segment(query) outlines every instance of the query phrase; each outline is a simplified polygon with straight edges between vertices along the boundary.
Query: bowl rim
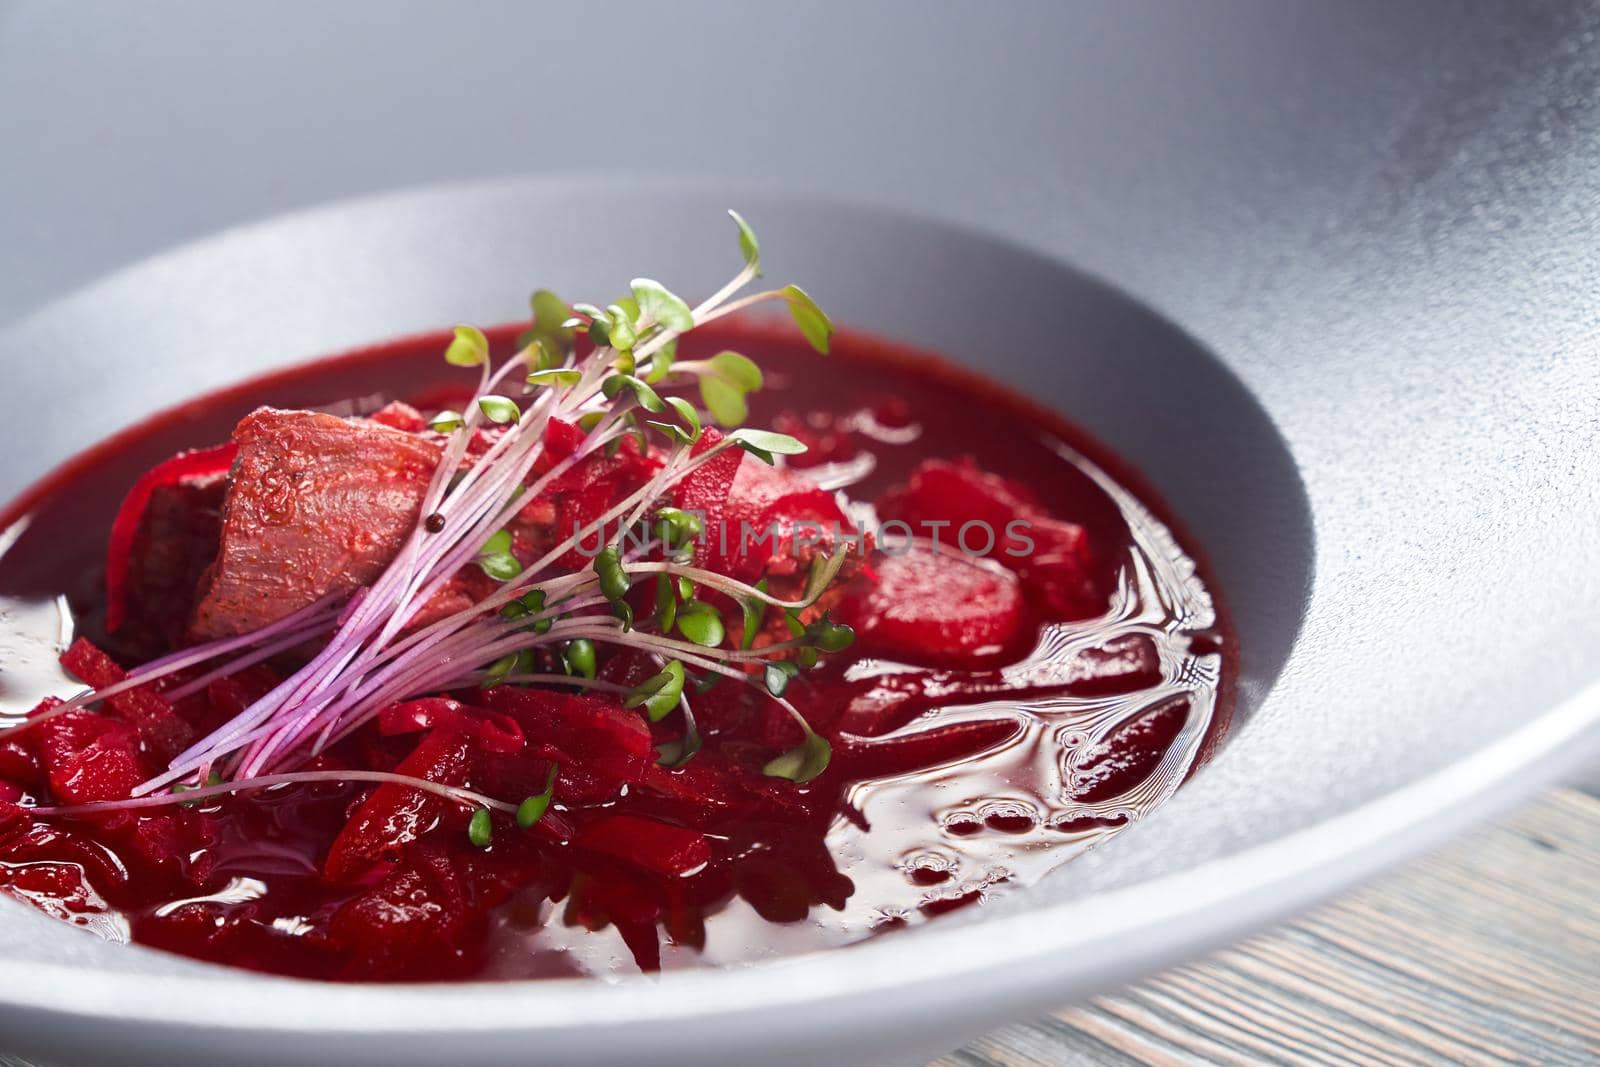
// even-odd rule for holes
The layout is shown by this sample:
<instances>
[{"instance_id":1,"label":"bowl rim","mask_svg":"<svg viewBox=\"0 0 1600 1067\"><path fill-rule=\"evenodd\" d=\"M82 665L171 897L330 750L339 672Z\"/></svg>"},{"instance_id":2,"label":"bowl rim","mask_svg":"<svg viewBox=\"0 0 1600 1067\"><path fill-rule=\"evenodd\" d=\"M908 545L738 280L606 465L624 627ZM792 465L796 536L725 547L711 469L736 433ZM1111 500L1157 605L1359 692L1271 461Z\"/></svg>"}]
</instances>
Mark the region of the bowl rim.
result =
<instances>
[{"instance_id":1,"label":"bowl rim","mask_svg":"<svg viewBox=\"0 0 1600 1067\"><path fill-rule=\"evenodd\" d=\"M537 997L526 982L460 982L405 985L332 983L268 976L200 963L154 982L139 974L50 962L27 962L28 982L0 985L0 1017L29 1013L241 1034L538 1035L542 1040L693 1018L711 1021L769 1008L826 1008L830 1026L887 1027L884 994L908 998L923 1012L958 1003L969 981L1009 994L1008 1010L1032 1010L1133 979L1272 922L1430 847L1472 823L1506 808L1600 749L1600 681L1594 683L1459 761L1333 816L1244 850L1113 890L988 918L981 924L932 924L894 936L750 965L675 971L667 984L650 978L537 980ZM168 260L294 220L417 196L514 188L596 187L704 192L709 180L691 177L642 178L568 173L422 186L324 203L226 229L119 268L0 327L0 335L20 331L95 289ZM716 179L717 190L878 213L959 232L1059 263L1058 255L1002 235L892 205ZM809 1030L817 1017L792 1011L769 1024L766 1033ZM271 995L274 1011L260 1011L260 996Z\"/></svg>"}]
</instances>

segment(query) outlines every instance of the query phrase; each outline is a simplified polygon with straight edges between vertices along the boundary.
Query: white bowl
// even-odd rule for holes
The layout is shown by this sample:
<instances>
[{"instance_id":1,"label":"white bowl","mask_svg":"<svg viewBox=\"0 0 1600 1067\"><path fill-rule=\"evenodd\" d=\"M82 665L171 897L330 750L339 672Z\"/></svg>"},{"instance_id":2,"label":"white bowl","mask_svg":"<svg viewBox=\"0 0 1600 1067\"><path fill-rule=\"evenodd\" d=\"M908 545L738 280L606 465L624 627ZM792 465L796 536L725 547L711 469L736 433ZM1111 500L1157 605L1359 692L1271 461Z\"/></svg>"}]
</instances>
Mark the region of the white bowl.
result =
<instances>
[{"instance_id":1,"label":"white bowl","mask_svg":"<svg viewBox=\"0 0 1600 1067\"><path fill-rule=\"evenodd\" d=\"M109 945L9 901L0 902L0 1037L20 1055L118 1063L585 1063L589 1065L920 1062L999 1022L1108 987L1263 925L1447 834L1554 776L1594 747L1600 721L1594 575L1600 572L1600 496L1590 481L1600 449L1593 405L1563 402L1564 390L1592 381L1592 368L1559 359L1532 378L1508 355L1500 390L1460 378L1451 346L1382 335L1366 350L1209 352L1152 311L1060 263L973 232L880 211L757 190L624 182L539 181L441 188L343 204L224 234L135 266L40 311L0 335L0 363L11 377L0 403L0 495L9 497L74 451L158 408L272 367L443 324L516 318L532 285L603 293L643 270L690 294L710 289L734 262L722 209L737 205L760 229L769 274L802 280L841 322L943 351L1060 409L1149 476L1210 562L1242 645L1240 715L1222 753L1162 811L1039 885L917 929L850 948L737 969L679 972L656 979L408 986L332 985L251 975L140 948Z\"/></svg>"}]
</instances>

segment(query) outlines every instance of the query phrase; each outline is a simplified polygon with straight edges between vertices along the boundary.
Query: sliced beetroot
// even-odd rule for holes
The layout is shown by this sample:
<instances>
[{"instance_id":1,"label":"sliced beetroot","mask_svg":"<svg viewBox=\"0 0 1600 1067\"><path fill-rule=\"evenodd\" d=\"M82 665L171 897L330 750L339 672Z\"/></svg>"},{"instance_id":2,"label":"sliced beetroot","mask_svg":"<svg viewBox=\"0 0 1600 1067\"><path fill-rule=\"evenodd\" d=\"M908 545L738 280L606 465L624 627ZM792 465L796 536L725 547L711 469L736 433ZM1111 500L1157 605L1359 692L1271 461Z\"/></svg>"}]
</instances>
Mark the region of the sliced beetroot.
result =
<instances>
[{"instance_id":1,"label":"sliced beetroot","mask_svg":"<svg viewBox=\"0 0 1600 1067\"><path fill-rule=\"evenodd\" d=\"M674 507L697 513L702 517L705 532L695 549L695 562L705 567L713 558L712 546L716 544L726 524L728 498L739 473L745 453L740 449L730 447L685 477L668 491ZM692 456L704 455L725 438L715 427L706 427L691 451Z\"/></svg>"},{"instance_id":2,"label":"sliced beetroot","mask_svg":"<svg viewBox=\"0 0 1600 1067\"><path fill-rule=\"evenodd\" d=\"M188 747L196 735L192 726L178 715L170 702L146 685L111 696L105 703L110 713L134 726L149 750L164 763ZM90 688L101 689L124 681L127 673L102 650L81 636L60 657L61 666Z\"/></svg>"},{"instance_id":3,"label":"sliced beetroot","mask_svg":"<svg viewBox=\"0 0 1600 1067\"><path fill-rule=\"evenodd\" d=\"M330 879L341 881L356 879L377 863L393 859L403 848L427 831L448 808L459 808L438 796L396 783L380 784L352 815L335 840L323 868ZM476 733L472 726L460 718L444 720L421 740L413 751L395 769L396 773L448 785L465 785L470 770Z\"/></svg>"},{"instance_id":4,"label":"sliced beetroot","mask_svg":"<svg viewBox=\"0 0 1600 1067\"><path fill-rule=\"evenodd\" d=\"M18 737L10 737L0 740L0 780L16 784L32 792L37 792L47 787L48 781L44 766L36 749L25 735ZM53 697L49 706L58 706L61 702Z\"/></svg>"},{"instance_id":5,"label":"sliced beetroot","mask_svg":"<svg viewBox=\"0 0 1600 1067\"><path fill-rule=\"evenodd\" d=\"M719 571L751 582L764 575L776 579L799 574L818 552L830 552L838 541L838 532L854 530L833 496L799 473L752 460L740 464L727 496L721 524L706 530L708 565Z\"/></svg>"},{"instance_id":6,"label":"sliced beetroot","mask_svg":"<svg viewBox=\"0 0 1600 1067\"><path fill-rule=\"evenodd\" d=\"M577 847L615 859L664 878L682 877L703 868L711 859L711 849L704 836L699 832L645 817L629 815L605 815L581 827L574 841Z\"/></svg>"},{"instance_id":7,"label":"sliced beetroot","mask_svg":"<svg viewBox=\"0 0 1600 1067\"><path fill-rule=\"evenodd\" d=\"M348 420L313 412L261 409L241 421L233 434L239 453L224 509L221 541L216 561L205 579L191 630L196 640L228 636L254 631L332 594L349 592L376 579L415 527L421 502L438 462L438 447L418 437L365 420Z\"/></svg>"},{"instance_id":8,"label":"sliced beetroot","mask_svg":"<svg viewBox=\"0 0 1600 1067\"><path fill-rule=\"evenodd\" d=\"M838 617L854 627L863 652L912 661L966 664L992 659L1016 640L1024 622L1024 603L1016 576L1001 568L953 553L937 552L916 544L901 554L883 556L871 566L875 576L859 576L839 606Z\"/></svg>"},{"instance_id":9,"label":"sliced beetroot","mask_svg":"<svg viewBox=\"0 0 1600 1067\"><path fill-rule=\"evenodd\" d=\"M445 719L460 720L463 706L457 701L443 697L426 697L390 705L379 711L377 719L379 733L385 737L424 731L441 725Z\"/></svg>"},{"instance_id":10,"label":"sliced beetroot","mask_svg":"<svg viewBox=\"0 0 1600 1067\"><path fill-rule=\"evenodd\" d=\"M627 438L615 456L586 461L573 467L552 482L545 494L553 509L553 538L556 543L564 542L603 518L607 512L640 488L659 471L662 462L653 455L640 452L632 438ZM578 546L561 555L557 565L570 570L581 569L591 563L598 539L595 533L579 538ZM615 536L615 523L608 523L608 534Z\"/></svg>"},{"instance_id":11,"label":"sliced beetroot","mask_svg":"<svg viewBox=\"0 0 1600 1067\"><path fill-rule=\"evenodd\" d=\"M504 713L519 723L527 737L536 742L543 740L558 745L579 760L616 756L653 761L654 751L649 728L639 714L622 708L620 702L610 697L565 694L551 691L499 685L483 693L483 703L492 710Z\"/></svg>"},{"instance_id":12,"label":"sliced beetroot","mask_svg":"<svg viewBox=\"0 0 1600 1067\"><path fill-rule=\"evenodd\" d=\"M123 499L111 528L108 544L106 574L107 609L106 626L113 633L120 629L128 615L132 562L137 541L153 496L162 488L211 481L227 474L237 454L237 447L232 441L217 447L184 452L152 468L136 482ZM201 566L214 553L214 549L201 559ZM158 537L152 543L164 540Z\"/></svg>"},{"instance_id":13,"label":"sliced beetroot","mask_svg":"<svg viewBox=\"0 0 1600 1067\"><path fill-rule=\"evenodd\" d=\"M585 435L578 427L567 421L552 417L546 425L545 438L546 462L564 459L572 455L580 447Z\"/></svg>"},{"instance_id":14,"label":"sliced beetroot","mask_svg":"<svg viewBox=\"0 0 1600 1067\"><path fill-rule=\"evenodd\" d=\"M1123 795L1149 778L1171 747L1186 722L1190 710L1188 697L1177 697L1164 702L1121 725L1094 748L1086 752L1068 784L1074 799L1087 803L1098 803Z\"/></svg>"},{"instance_id":15,"label":"sliced beetroot","mask_svg":"<svg viewBox=\"0 0 1600 1067\"><path fill-rule=\"evenodd\" d=\"M138 735L135 729L126 723L83 709L73 709L46 721L33 728L52 792L59 801L70 804L127 799L135 788L148 776L140 758Z\"/></svg>"},{"instance_id":16,"label":"sliced beetroot","mask_svg":"<svg viewBox=\"0 0 1600 1067\"><path fill-rule=\"evenodd\" d=\"M1023 732L1022 723L1013 719L993 719L956 723L888 738L869 740L848 739L834 745L834 764L845 777L863 779L900 776L966 760L1000 747Z\"/></svg>"},{"instance_id":17,"label":"sliced beetroot","mask_svg":"<svg viewBox=\"0 0 1600 1067\"><path fill-rule=\"evenodd\" d=\"M470 924L468 895L448 854L440 848L413 847L377 885L344 903L333 916L329 929L333 941L351 957L347 978L440 978L458 972L467 958L466 945Z\"/></svg>"},{"instance_id":18,"label":"sliced beetroot","mask_svg":"<svg viewBox=\"0 0 1600 1067\"><path fill-rule=\"evenodd\" d=\"M1084 527L1057 518L1041 507L1032 493L1018 483L984 471L969 458L958 462L930 459L919 466L905 485L884 495L876 504L880 520L906 522L917 537L937 536L941 542L985 555L1022 576L1028 597L1050 618L1073 619L1097 614L1105 609L1106 592L1096 577L1092 547ZM963 540L962 528L971 522L980 525L969 529Z\"/></svg>"},{"instance_id":19,"label":"sliced beetroot","mask_svg":"<svg viewBox=\"0 0 1600 1067\"><path fill-rule=\"evenodd\" d=\"M1080 651L1066 659L1054 659L1022 669L973 671L942 669L915 671L895 671L827 686L824 696L843 711L837 727L844 732L861 736L877 736L902 727L934 708L1004 698L1020 701L1062 694L1097 696L1137 691L1160 682L1160 659L1153 640L1145 634L1128 634Z\"/></svg>"}]
</instances>

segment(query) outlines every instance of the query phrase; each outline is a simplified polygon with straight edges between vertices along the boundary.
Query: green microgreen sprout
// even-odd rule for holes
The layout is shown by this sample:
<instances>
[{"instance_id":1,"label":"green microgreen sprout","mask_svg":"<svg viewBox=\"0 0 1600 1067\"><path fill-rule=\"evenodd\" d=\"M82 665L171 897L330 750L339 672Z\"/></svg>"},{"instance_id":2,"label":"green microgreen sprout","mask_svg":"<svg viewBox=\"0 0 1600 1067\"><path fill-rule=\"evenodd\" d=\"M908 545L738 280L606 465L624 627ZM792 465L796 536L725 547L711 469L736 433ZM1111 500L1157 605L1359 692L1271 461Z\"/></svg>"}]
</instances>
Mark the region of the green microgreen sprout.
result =
<instances>
[{"instance_id":1,"label":"green microgreen sprout","mask_svg":"<svg viewBox=\"0 0 1600 1067\"><path fill-rule=\"evenodd\" d=\"M519 827L525 830L530 829L542 818L552 802L559 766L553 764L548 772L545 789L542 793L529 796L516 809L515 818Z\"/></svg>"},{"instance_id":2,"label":"green microgreen sprout","mask_svg":"<svg viewBox=\"0 0 1600 1067\"><path fill-rule=\"evenodd\" d=\"M813 298L797 285L789 284L779 291L785 300L793 318L808 342L821 355L829 352L833 327L830 319L817 304Z\"/></svg>"},{"instance_id":3,"label":"green microgreen sprout","mask_svg":"<svg viewBox=\"0 0 1600 1067\"><path fill-rule=\"evenodd\" d=\"M556 363L564 361L571 348L573 330L564 323L571 317L571 310L558 295L548 289L538 289L529 297L533 320L529 330L519 337L517 342L519 349L538 345L542 353L537 364ZM535 369L544 369L542 365Z\"/></svg>"},{"instance_id":4,"label":"green microgreen sprout","mask_svg":"<svg viewBox=\"0 0 1600 1067\"><path fill-rule=\"evenodd\" d=\"M478 403L479 409L488 420L496 424L503 425L517 422L522 416L521 408L512 400L503 396L489 395L479 398Z\"/></svg>"},{"instance_id":5,"label":"green microgreen sprout","mask_svg":"<svg viewBox=\"0 0 1600 1067\"><path fill-rule=\"evenodd\" d=\"M589 679L596 678L598 665L596 648L592 640L585 638L577 638L568 642L562 654L569 674Z\"/></svg>"},{"instance_id":6,"label":"green microgreen sprout","mask_svg":"<svg viewBox=\"0 0 1600 1067\"><path fill-rule=\"evenodd\" d=\"M747 267L754 277L761 277L759 260L759 243L753 230L739 212L729 209L728 214L736 224L739 232L739 245Z\"/></svg>"},{"instance_id":7,"label":"green microgreen sprout","mask_svg":"<svg viewBox=\"0 0 1600 1067\"><path fill-rule=\"evenodd\" d=\"M771 466L775 464L774 456L779 454L786 455L794 455L806 452L806 446L794 437L776 432L744 428L740 428L731 432L728 437L736 446Z\"/></svg>"},{"instance_id":8,"label":"green microgreen sprout","mask_svg":"<svg viewBox=\"0 0 1600 1067\"><path fill-rule=\"evenodd\" d=\"M654 280L646 278L635 278L630 285L638 313L658 324L681 332L692 330L695 325L693 314L687 303Z\"/></svg>"},{"instance_id":9,"label":"green microgreen sprout","mask_svg":"<svg viewBox=\"0 0 1600 1067\"><path fill-rule=\"evenodd\" d=\"M508 582L520 576L524 570L521 562L511 553L512 543L512 536L509 530L501 529L491 536L479 550L476 562L482 571L491 578L503 582Z\"/></svg>"},{"instance_id":10,"label":"green microgreen sprout","mask_svg":"<svg viewBox=\"0 0 1600 1067\"><path fill-rule=\"evenodd\" d=\"M722 644L725 636L725 627L720 613L716 607L708 602L699 600L689 600L678 609L676 620L677 629L682 636L695 644L710 648L716 648Z\"/></svg>"},{"instance_id":11,"label":"green microgreen sprout","mask_svg":"<svg viewBox=\"0 0 1600 1067\"><path fill-rule=\"evenodd\" d=\"M631 709L643 706L650 721L657 722L663 719L678 705L685 683L685 671L681 662L674 660L669 662L661 672L646 679L627 693L623 700L623 707Z\"/></svg>"},{"instance_id":12,"label":"green microgreen sprout","mask_svg":"<svg viewBox=\"0 0 1600 1067\"><path fill-rule=\"evenodd\" d=\"M607 600L614 602L622 600L631 588L631 583L621 561L621 551L616 545L608 545L596 554L593 567L598 578L600 591Z\"/></svg>"},{"instance_id":13,"label":"green microgreen sprout","mask_svg":"<svg viewBox=\"0 0 1600 1067\"><path fill-rule=\"evenodd\" d=\"M453 338L446 350L444 359L451 365L465 367L479 366L489 362L489 348L487 340L482 331L476 327L468 325L456 325L453 332Z\"/></svg>"},{"instance_id":14,"label":"green microgreen sprout","mask_svg":"<svg viewBox=\"0 0 1600 1067\"><path fill-rule=\"evenodd\" d=\"M747 394L761 389L764 383L762 372L754 362L742 354L730 350L721 352L698 364L679 364L679 371L691 369L698 370L701 399L705 408L719 424L725 427L740 426L748 416Z\"/></svg>"},{"instance_id":15,"label":"green microgreen sprout","mask_svg":"<svg viewBox=\"0 0 1600 1067\"><path fill-rule=\"evenodd\" d=\"M743 626L740 644L740 649L746 651L752 648L765 617L766 602L758 596L740 598L739 602L743 617ZM756 583L754 588L757 593L766 594L768 587L767 578L763 578Z\"/></svg>"},{"instance_id":16,"label":"green microgreen sprout","mask_svg":"<svg viewBox=\"0 0 1600 1067\"><path fill-rule=\"evenodd\" d=\"M429 428L438 433L449 433L461 428L465 423L462 415L453 411L441 411L428 422Z\"/></svg>"},{"instance_id":17,"label":"green microgreen sprout","mask_svg":"<svg viewBox=\"0 0 1600 1067\"><path fill-rule=\"evenodd\" d=\"M469 820L468 827L468 839L473 846L480 849L488 848L491 843L493 830L491 811L485 807L475 809Z\"/></svg>"},{"instance_id":18,"label":"green microgreen sprout","mask_svg":"<svg viewBox=\"0 0 1600 1067\"><path fill-rule=\"evenodd\" d=\"M808 729L805 738L801 744L768 762L762 770L766 776L784 778L799 784L809 782L821 774L829 764L832 751L830 743L822 736Z\"/></svg>"},{"instance_id":19,"label":"green microgreen sprout","mask_svg":"<svg viewBox=\"0 0 1600 1067\"><path fill-rule=\"evenodd\" d=\"M673 583L669 576L664 573L657 576L655 592L655 614L652 620L661 633L668 633L672 631L676 619L678 600Z\"/></svg>"}]
</instances>

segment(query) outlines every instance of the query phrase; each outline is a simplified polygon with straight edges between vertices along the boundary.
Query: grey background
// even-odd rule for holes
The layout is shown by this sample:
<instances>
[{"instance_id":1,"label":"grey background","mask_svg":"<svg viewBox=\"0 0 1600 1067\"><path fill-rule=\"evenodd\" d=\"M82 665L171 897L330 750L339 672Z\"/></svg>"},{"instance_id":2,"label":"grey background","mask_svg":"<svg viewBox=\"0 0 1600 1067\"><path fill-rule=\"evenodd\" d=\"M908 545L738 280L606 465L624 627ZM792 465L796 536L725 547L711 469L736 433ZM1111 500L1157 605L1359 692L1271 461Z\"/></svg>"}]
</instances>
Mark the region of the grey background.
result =
<instances>
[{"instance_id":1,"label":"grey background","mask_svg":"<svg viewBox=\"0 0 1600 1067\"><path fill-rule=\"evenodd\" d=\"M1304 261L1358 254L1383 235L1421 259L1387 269L1424 267L1429 242L1467 225L1479 243L1528 237L1550 198L1587 198L1558 164L1577 161L1595 129L1593 65L1572 62L1572 53L1596 48L1588 4L1231 2L662 4L20 2L0 8L0 320L17 315L112 268L223 227L338 197L450 179L557 171L616 171L724 175L895 203L970 222L1072 258L1186 322L1222 302L1248 318L1259 287L1293 285ZM1548 166L1534 173L1492 140L1510 118Z\"/></svg>"}]
</instances>

